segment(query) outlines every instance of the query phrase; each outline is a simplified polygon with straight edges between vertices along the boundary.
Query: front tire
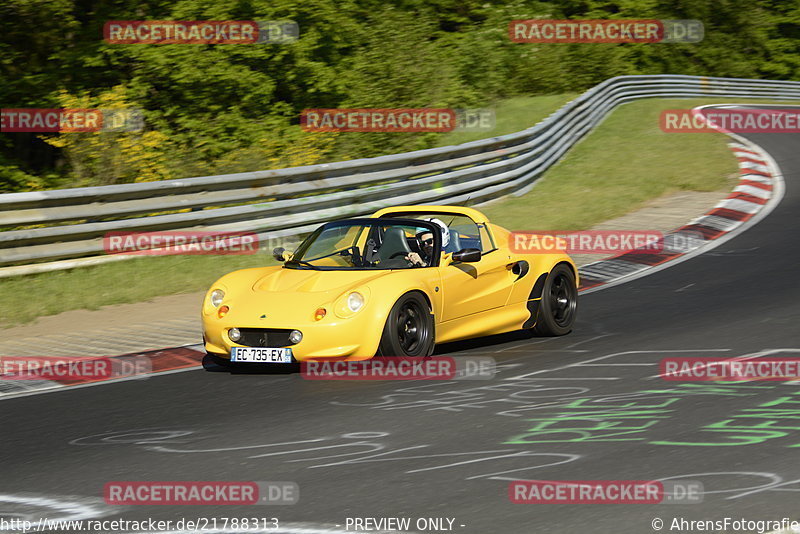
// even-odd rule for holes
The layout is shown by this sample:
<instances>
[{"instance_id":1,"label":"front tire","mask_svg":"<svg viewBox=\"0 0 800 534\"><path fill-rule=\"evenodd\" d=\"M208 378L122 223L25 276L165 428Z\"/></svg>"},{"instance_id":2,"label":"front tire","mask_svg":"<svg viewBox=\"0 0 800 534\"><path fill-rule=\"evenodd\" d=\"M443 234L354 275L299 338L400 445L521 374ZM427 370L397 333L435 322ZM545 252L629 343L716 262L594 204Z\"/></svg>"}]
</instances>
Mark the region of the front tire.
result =
<instances>
[{"instance_id":1,"label":"front tire","mask_svg":"<svg viewBox=\"0 0 800 534\"><path fill-rule=\"evenodd\" d=\"M378 354L382 356L421 357L428 356L433 353L435 343L434 326L434 317L425 298L419 292L411 292L401 296L391 309L384 327L379 347Z\"/></svg>"},{"instance_id":2,"label":"front tire","mask_svg":"<svg viewBox=\"0 0 800 534\"><path fill-rule=\"evenodd\" d=\"M545 282L539 307L537 321L532 330L539 336L563 336L571 331L575 321L577 310L577 288L574 273L566 264L558 264L550 273Z\"/></svg>"}]
</instances>

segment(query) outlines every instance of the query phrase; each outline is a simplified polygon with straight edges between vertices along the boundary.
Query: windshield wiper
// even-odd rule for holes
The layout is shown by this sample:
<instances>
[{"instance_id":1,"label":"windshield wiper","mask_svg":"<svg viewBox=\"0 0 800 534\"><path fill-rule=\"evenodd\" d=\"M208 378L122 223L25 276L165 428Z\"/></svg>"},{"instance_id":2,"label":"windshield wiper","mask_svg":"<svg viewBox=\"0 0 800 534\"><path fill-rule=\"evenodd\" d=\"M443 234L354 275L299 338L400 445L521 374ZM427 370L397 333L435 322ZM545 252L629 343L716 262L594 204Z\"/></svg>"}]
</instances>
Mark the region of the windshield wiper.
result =
<instances>
[{"instance_id":1,"label":"windshield wiper","mask_svg":"<svg viewBox=\"0 0 800 534\"><path fill-rule=\"evenodd\" d=\"M286 260L285 265L297 264L295 265L303 265L315 270L318 269L313 265L306 261L302 260L291 259L287 261Z\"/></svg>"}]
</instances>

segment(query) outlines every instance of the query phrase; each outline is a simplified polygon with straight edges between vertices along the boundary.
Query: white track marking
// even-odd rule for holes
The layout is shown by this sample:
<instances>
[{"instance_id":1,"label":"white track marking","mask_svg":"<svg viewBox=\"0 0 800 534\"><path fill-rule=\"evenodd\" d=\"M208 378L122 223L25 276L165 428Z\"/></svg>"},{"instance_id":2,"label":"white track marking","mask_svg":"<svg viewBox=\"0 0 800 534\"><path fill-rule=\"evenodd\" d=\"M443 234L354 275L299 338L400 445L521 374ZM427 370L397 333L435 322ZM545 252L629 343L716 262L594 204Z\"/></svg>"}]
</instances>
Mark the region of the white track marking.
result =
<instances>
[{"instance_id":1,"label":"white track marking","mask_svg":"<svg viewBox=\"0 0 800 534\"><path fill-rule=\"evenodd\" d=\"M520 380L533 379L540 380L532 375L535 375L564 370L572 368L579 368L595 362L609 358L631 354L674 353L680 353L719 352L726 352L732 349L676 349L674 350L635 350L618 352L601 356L580 362L568 364L562 366L549 369L544 369L506 378L506 380ZM582 378L578 380L586 380Z\"/></svg>"}]
</instances>

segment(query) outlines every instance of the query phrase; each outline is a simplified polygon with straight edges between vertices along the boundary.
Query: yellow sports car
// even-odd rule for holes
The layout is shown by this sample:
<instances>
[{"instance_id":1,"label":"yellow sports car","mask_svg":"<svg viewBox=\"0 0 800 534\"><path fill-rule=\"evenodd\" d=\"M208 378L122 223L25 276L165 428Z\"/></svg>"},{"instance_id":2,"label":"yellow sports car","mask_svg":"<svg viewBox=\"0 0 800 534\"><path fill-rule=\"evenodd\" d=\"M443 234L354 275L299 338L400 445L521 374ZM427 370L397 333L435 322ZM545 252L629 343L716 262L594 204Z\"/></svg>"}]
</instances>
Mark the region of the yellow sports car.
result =
<instances>
[{"instance_id":1,"label":"yellow sports car","mask_svg":"<svg viewBox=\"0 0 800 534\"><path fill-rule=\"evenodd\" d=\"M225 275L213 284L203 301L202 312L205 349L218 363L243 362L287 363L320 359L363 360L376 356L426 356L433 353L434 344L530 328L540 335L562 335L570 332L576 316L578 276L576 266L567 254L515 254L509 248L510 231L490 223L483 214L472 208L452 206L402 206L382 209L369 217L340 220L324 224L306 238L292 254L276 248L273 255L284 265L240 270Z\"/></svg>"}]
</instances>

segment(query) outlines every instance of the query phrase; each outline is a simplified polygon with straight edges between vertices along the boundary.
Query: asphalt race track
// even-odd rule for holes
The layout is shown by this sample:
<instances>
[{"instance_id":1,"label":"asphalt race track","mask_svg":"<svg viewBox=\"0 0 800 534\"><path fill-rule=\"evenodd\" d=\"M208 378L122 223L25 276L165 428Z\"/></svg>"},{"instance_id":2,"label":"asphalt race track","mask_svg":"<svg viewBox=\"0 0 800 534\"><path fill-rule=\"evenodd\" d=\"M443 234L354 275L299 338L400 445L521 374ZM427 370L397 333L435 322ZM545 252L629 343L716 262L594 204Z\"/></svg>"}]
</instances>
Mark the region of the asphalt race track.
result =
<instances>
[{"instance_id":1,"label":"asphalt race track","mask_svg":"<svg viewBox=\"0 0 800 534\"><path fill-rule=\"evenodd\" d=\"M452 530L467 533L653 533L652 520L660 518L669 526L673 518L775 520L800 516L800 383L760 382L729 384L666 382L658 377L658 361L668 356L800 356L800 149L800 136L787 134L743 135L771 153L786 181L785 198L769 216L745 232L709 252L644 278L582 296L576 330L564 338L536 338L514 335L440 347L438 354L488 355L497 359L498 375L490 381L392 382L307 381L295 374L233 373L213 368L2 401L0 448L4 453L0 493L0 512L31 516L179 519L185 517L277 517L285 532L343 532L348 517L408 517L415 533L417 518L454 518ZM300 502L290 506L209 507L165 506L113 507L102 502L104 484L121 480L214 480L295 481L300 487ZM509 482L521 479L566 480L693 480L706 488L702 504L512 504L508 495ZM44 498L73 504L73 509L61 509Z\"/></svg>"}]
</instances>

